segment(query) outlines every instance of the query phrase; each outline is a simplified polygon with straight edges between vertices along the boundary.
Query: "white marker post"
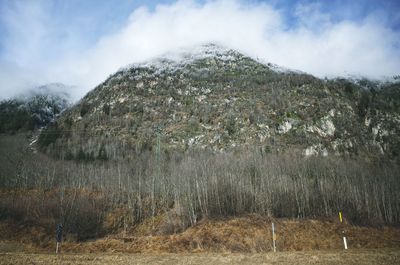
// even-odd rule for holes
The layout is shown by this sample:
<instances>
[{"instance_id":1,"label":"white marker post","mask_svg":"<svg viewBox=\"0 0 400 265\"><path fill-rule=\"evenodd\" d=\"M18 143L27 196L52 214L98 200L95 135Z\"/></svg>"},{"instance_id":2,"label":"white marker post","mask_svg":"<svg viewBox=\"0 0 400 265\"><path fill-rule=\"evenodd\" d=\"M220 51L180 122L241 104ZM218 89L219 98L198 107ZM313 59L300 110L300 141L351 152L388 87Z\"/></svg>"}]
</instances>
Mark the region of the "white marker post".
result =
<instances>
[{"instance_id":1,"label":"white marker post","mask_svg":"<svg viewBox=\"0 0 400 265\"><path fill-rule=\"evenodd\" d=\"M342 230L343 237L343 241L345 250L349 249L348 248L347 245L347 241L346 239L344 230ZM341 211L339 211L339 218L341 225L343 220Z\"/></svg>"},{"instance_id":2,"label":"white marker post","mask_svg":"<svg viewBox=\"0 0 400 265\"><path fill-rule=\"evenodd\" d=\"M272 223L272 230L273 244L273 251L276 252L276 239L275 230L274 223Z\"/></svg>"}]
</instances>

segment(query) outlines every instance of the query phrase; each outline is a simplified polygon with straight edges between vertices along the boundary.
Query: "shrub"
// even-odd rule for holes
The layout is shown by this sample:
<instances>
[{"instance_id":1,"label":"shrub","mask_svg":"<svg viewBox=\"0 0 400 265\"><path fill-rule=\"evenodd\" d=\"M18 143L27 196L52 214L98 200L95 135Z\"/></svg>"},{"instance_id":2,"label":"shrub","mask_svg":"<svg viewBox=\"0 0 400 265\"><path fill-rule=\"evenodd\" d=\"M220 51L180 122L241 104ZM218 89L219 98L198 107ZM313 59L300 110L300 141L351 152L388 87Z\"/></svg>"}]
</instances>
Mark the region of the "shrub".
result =
<instances>
[{"instance_id":1,"label":"shrub","mask_svg":"<svg viewBox=\"0 0 400 265\"><path fill-rule=\"evenodd\" d=\"M83 103L80 108L80 116L83 117L88 113L91 107L90 104L86 103Z\"/></svg>"},{"instance_id":2,"label":"shrub","mask_svg":"<svg viewBox=\"0 0 400 265\"><path fill-rule=\"evenodd\" d=\"M235 119L233 115L230 115L227 119L225 123L225 128L228 132L229 135L233 135L236 131L236 124Z\"/></svg>"}]
</instances>

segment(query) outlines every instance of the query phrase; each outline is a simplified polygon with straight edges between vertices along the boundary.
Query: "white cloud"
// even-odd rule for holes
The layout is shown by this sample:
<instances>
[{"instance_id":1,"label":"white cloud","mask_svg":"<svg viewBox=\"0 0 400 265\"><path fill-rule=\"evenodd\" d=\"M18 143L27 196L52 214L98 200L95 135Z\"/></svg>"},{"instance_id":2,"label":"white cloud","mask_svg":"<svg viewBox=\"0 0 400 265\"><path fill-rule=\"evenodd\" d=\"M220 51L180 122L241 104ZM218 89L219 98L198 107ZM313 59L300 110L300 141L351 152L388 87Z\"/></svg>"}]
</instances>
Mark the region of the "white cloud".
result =
<instances>
[{"instance_id":1,"label":"white cloud","mask_svg":"<svg viewBox=\"0 0 400 265\"><path fill-rule=\"evenodd\" d=\"M2 91L6 87L21 87L31 83L62 82L75 85L81 88L79 96L91 89L122 66L154 57L174 49L210 42L216 42L282 66L301 70L321 77L341 75L348 73L364 75L373 78L398 74L400 70L400 34L385 26L375 15L358 22L344 21L334 22L329 14L320 12L317 5L299 5L294 12L300 18L296 27L288 29L287 22L280 11L267 4L242 4L237 1L220 0L198 4L193 1L179 1L170 5L158 5L154 11L150 11L144 7L134 10L126 23L118 32L102 37L91 47L85 50L71 49L80 46L73 43L56 49L52 45L63 45L54 38L49 38L56 30L46 24L52 18L46 15L35 5L30 14L24 6L19 9L27 17L23 20L8 20L9 27L16 31L6 43L6 47L12 47L7 57L7 63L0 64L0 84ZM8 66L14 63L14 70ZM34 32L32 40L29 32ZM15 45L23 39L23 44ZM54 51L61 53L56 56Z\"/></svg>"}]
</instances>

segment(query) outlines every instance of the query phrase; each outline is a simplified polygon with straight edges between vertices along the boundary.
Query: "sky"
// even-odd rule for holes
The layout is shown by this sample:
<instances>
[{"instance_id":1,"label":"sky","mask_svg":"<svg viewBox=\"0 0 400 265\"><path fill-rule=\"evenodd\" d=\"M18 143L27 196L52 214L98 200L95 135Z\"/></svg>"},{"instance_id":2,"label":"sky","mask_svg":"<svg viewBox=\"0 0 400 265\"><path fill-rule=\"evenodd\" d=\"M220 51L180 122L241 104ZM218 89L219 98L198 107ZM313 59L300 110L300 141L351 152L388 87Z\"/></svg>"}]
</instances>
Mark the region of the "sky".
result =
<instances>
[{"instance_id":1,"label":"sky","mask_svg":"<svg viewBox=\"0 0 400 265\"><path fill-rule=\"evenodd\" d=\"M167 52L207 43L216 43L281 66L306 72L319 77L332 77L354 75L377 79L400 74L400 0L345 0L295 1L271 0L267 1L221 0L206 1L184 0L177 1L165 0L161 1L125 0L114 1L98 0L0 0L0 99L12 97L40 85L57 82L72 86L69 91L77 100L120 68L132 63L144 61L161 55Z\"/></svg>"}]
</instances>

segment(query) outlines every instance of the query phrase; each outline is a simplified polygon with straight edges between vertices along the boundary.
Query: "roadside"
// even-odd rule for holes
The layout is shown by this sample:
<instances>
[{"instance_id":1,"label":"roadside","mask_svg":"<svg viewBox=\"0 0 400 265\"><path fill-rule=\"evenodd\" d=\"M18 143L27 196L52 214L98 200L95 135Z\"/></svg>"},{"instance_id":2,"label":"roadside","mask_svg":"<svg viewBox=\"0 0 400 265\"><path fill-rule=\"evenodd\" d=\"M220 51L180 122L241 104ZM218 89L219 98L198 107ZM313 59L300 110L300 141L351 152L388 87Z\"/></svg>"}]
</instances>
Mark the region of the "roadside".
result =
<instances>
[{"instance_id":1,"label":"roadside","mask_svg":"<svg viewBox=\"0 0 400 265\"><path fill-rule=\"evenodd\" d=\"M331 251L280 252L278 253L254 254L212 254L208 253L196 254L115 254L62 254L57 256L54 254L36 254L14 253L6 253L0 254L0 265L11 264L17 265L30 264L44 264L48 265L57 264L61 264L65 265L70 264L78 265L83 264L96 264L103 265L110 264L114 265L125 264L169 264L174 265L185 264L206 264L210 265L217 264L297 264L324 264L328 265L347 264L367 265L378 264L385 265L398 264L400 257L400 249L371 249L369 250Z\"/></svg>"}]
</instances>

